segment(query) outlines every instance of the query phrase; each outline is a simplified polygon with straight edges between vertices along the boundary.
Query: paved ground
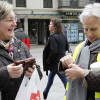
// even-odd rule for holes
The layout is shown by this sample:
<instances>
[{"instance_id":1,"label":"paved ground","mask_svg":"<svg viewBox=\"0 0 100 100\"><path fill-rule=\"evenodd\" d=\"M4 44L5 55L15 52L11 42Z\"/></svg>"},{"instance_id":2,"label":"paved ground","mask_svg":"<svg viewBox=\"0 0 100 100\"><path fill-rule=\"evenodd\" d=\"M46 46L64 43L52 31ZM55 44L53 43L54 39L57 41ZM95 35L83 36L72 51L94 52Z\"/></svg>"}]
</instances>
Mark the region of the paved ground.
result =
<instances>
[{"instance_id":1,"label":"paved ground","mask_svg":"<svg viewBox=\"0 0 100 100\"><path fill-rule=\"evenodd\" d=\"M31 45L31 47L30 51L34 58L35 56L36 60L37 64L39 64L41 67L41 69L43 73L43 77L40 83L40 88L41 96L41 100L43 100L43 95L42 94L47 82L48 78L45 73L46 72L43 72L42 57L42 56L44 45ZM65 90L63 84L60 80L58 76L56 74L55 80L54 78L54 82L49 92L47 100L64 100L64 96ZM72 50L73 51L77 44L70 44L70 46Z\"/></svg>"}]
</instances>

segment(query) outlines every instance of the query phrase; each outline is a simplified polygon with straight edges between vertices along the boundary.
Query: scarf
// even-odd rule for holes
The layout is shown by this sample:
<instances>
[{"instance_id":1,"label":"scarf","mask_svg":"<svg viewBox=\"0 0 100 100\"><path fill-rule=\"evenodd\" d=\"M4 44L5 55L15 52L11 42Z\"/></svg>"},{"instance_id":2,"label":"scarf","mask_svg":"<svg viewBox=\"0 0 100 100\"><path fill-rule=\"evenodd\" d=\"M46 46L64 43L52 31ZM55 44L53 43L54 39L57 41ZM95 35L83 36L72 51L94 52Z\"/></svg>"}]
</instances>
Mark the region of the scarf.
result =
<instances>
[{"instance_id":1,"label":"scarf","mask_svg":"<svg viewBox=\"0 0 100 100\"><path fill-rule=\"evenodd\" d=\"M91 44L89 46L87 45L86 44L87 41L85 41L81 49L80 49L75 61L75 64L80 65L81 65L82 69L88 69L90 58L90 52L95 50L96 48L100 47L100 39L99 39L95 41ZM67 100L86 100L87 94L87 89L82 87L83 79L79 78L81 79L78 79L74 81L69 80L69 88L67 94Z\"/></svg>"},{"instance_id":2,"label":"scarf","mask_svg":"<svg viewBox=\"0 0 100 100\"><path fill-rule=\"evenodd\" d=\"M12 38L9 42L5 42L1 40L0 41L0 45L2 46L7 50L8 50L9 55L13 58L13 51L14 51L13 47L14 39Z\"/></svg>"}]
</instances>

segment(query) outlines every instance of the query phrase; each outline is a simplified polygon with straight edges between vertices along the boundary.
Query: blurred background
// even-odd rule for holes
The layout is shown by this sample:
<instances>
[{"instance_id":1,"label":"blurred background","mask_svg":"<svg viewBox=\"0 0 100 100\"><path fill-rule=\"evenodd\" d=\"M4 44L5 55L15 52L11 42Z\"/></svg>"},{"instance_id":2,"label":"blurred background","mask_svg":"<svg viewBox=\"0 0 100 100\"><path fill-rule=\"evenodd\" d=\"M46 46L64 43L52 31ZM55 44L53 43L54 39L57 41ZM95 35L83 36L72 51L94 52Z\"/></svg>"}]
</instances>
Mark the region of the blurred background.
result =
<instances>
[{"instance_id":1,"label":"blurred background","mask_svg":"<svg viewBox=\"0 0 100 100\"><path fill-rule=\"evenodd\" d=\"M66 38L67 38L69 43L78 43L86 39L86 37L83 33L83 29L78 17L81 12L83 7L88 4L96 2L100 3L100 0L1 0L3 1L7 1L12 4L13 4L14 8L14 11L18 18L21 19L21 22L23 26L25 32L29 34L28 35L30 39L31 44L45 44L47 40L50 35L50 33L48 29L49 22L51 18L58 18L62 20L62 23L63 29L66 25L67 27L67 33Z\"/></svg>"}]
</instances>

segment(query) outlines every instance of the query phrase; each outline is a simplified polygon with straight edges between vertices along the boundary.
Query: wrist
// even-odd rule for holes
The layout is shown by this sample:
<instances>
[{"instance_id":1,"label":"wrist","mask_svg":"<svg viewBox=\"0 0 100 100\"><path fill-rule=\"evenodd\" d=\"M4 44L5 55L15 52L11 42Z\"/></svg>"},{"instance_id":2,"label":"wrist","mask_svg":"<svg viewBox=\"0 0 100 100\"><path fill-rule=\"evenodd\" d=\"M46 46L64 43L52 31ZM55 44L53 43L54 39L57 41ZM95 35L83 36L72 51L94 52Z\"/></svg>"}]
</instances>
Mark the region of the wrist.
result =
<instances>
[{"instance_id":1,"label":"wrist","mask_svg":"<svg viewBox=\"0 0 100 100\"><path fill-rule=\"evenodd\" d=\"M81 78L83 78L85 77L85 70L83 69L81 69L81 76L80 74Z\"/></svg>"}]
</instances>

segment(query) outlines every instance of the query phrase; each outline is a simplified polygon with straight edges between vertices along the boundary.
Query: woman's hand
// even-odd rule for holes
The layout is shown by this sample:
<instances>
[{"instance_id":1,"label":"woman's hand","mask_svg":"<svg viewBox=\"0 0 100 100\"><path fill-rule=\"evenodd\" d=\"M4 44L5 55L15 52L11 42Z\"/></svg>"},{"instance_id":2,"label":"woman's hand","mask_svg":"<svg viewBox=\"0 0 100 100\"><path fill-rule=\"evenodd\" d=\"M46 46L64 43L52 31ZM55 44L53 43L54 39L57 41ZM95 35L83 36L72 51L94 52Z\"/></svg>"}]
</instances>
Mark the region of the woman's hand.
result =
<instances>
[{"instance_id":1,"label":"woman's hand","mask_svg":"<svg viewBox=\"0 0 100 100\"><path fill-rule=\"evenodd\" d=\"M25 71L25 76L29 78L30 78L32 74L34 71L34 70L36 67L34 64L31 69L31 66L30 68L29 66L27 71Z\"/></svg>"},{"instance_id":2,"label":"woman's hand","mask_svg":"<svg viewBox=\"0 0 100 100\"><path fill-rule=\"evenodd\" d=\"M7 68L10 78L16 78L20 77L23 72L23 68L22 64L17 65L17 66L13 63L14 64L9 64L7 67Z\"/></svg>"},{"instance_id":3,"label":"woman's hand","mask_svg":"<svg viewBox=\"0 0 100 100\"><path fill-rule=\"evenodd\" d=\"M84 69L80 68L78 65L74 64L71 64L67 67L72 67L70 69L66 69L65 72L66 77L67 75L67 79L71 79L73 81L79 78L84 78L85 74L84 76Z\"/></svg>"},{"instance_id":4,"label":"woman's hand","mask_svg":"<svg viewBox=\"0 0 100 100\"><path fill-rule=\"evenodd\" d=\"M65 67L68 66L68 65L73 63L73 59L71 55L67 55L65 56L59 60L61 61L63 66Z\"/></svg>"}]
</instances>

